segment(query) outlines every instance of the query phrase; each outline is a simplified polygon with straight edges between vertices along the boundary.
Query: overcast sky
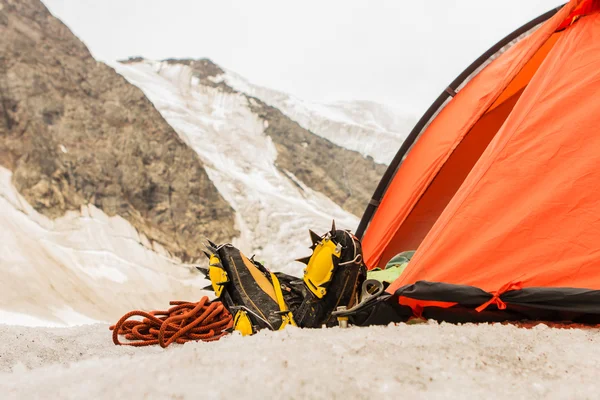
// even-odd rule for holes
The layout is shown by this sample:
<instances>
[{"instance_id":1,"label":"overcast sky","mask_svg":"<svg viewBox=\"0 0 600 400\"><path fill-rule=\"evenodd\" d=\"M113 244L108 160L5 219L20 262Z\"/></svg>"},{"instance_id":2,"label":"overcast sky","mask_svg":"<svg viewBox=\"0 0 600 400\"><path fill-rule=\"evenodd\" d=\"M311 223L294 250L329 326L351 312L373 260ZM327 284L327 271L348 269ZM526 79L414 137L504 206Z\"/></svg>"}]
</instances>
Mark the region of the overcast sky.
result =
<instances>
[{"instance_id":1,"label":"overcast sky","mask_svg":"<svg viewBox=\"0 0 600 400\"><path fill-rule=\"evenodd\" d=\"M434 1L380 0L117 0L43 0L53 14L65 22L88 46L97 59L108 61L139 55L150 59L179 58L209 58L221 65L239 73L255 83L289 92L301 98L318 101L349 100L369 100L402 107L409 112L420 115L446 86L452 80L477 57L505 35L542 13L564 2L551 0L438 0Z\"/></svg>"}]
</instances>

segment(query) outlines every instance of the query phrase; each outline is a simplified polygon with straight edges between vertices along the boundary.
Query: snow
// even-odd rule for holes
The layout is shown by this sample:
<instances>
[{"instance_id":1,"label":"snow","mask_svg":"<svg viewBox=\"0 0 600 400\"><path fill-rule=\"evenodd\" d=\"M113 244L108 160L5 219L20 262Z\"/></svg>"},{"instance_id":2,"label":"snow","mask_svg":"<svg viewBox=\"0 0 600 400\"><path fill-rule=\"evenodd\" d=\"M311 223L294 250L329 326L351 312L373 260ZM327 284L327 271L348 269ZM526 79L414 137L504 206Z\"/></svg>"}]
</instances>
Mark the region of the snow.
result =
<instances>
[{"instance_id":1,"label":"snow","mask_svg":"<svg viewBox=\"0 0 600 400\"><path fill-rule=\"evenodd\" d=\"M463 325L429 323L425 324L343 329L338 328L310 330L290 327L280 332L263 331L251 338L232 334L216 342L176 344L164 350L157 346L140 348L113 345L107 325L91 325L69 329L0 327L0 391L3 399L38 398L74 399L85 398L101 399L130 398L227 399L244 395L251 398L354 398L359 399L384 398L539 399L596 398L600 386L597 375L600 365L600 329L555 329L542 326L526 329L496 324Z\"/></svg>"},{"instance_id":2,"label":"snow","mask_svg":"<svg viewBox=\"0 0 600 400\"><path fill-rule=\"evenodd\" d=\"M373 158L378 163L389 164L400 147L406 137L416 123L417 119L415 115L408 114L397 108L367 101L351 101L328 103L311 102L299 99L291 95L275 90L252 84L233 71L227 70L224 75L212 79L217 82L223 81L235 89L255 97L276 108L308 130L331 141L337 145Z\"/></svg>"},{"instance_id":3,"label":"snow","mask_svg":"<svg viewBox=\"0 0 600 400\"><path fill-rule=\"evenodd\" d=\"M65 325L59 323L47 320L30 315L22 313L0 310L0 324L10 325L14 325L30 327L61 327Z\"/></svg>"},{"instance_id":4,"label":"snow","mask_svg":"<svg viewBox=\"0 0 600 400\"><path fill-rule=\"evenodd\" d=\"M102 322L88 317L76 311L72 308L68 306L63 306L62 308L53 310L53 314L58 318L64 321L66 321L66 325L70 327L75 326L95 324Z\"/></svg>"},{"instance_id":5,"label":"snow","mask_svg":"<svg viewBox=\"0 0 600 400\"><path fill-rule=\"evenodd\" d=\"M107 266L103 264L99 264L94 268L87 268L83 270L86 273L92 277L97 279L100 278L105 278L114 282L119 283L123 283L127 281L127 277L124 273L120 272L118 268Z\"/></svg>"},{"instance_id":6,"label":"snow","mask_svg":"<svg viewBox=\"0 0 600 400\"><path fill-rule=\"evenodd\" d=\"M322 233L329 229L334 218L338 227L353 230L358 224L358 218L342 209L327 197L303 185L288 171L280 171L276 166L277 151L269 136L265 135L265 124L249 108L247 99L241 94L225 93L217 89L198 84L193 78L191 70L188 66L146 61L142 63L114 65L115 69L133 84L141 88L163 116L187 144L199 154L211 179L221 194L236 211L236 224L241 233L232 243L249 255L256 254L257 260L265 262L268 268L298 275L304 266L293 260L310 254L308 228Z\"/></svg>"},{"instance_id":7,"label":"snow","mask_svg":"<svg viewBox=\"0 0 600 400\"><path fill-rule=\"evenodd\" d=\"M79 313L69 306L64 306L61 308L55 309L51 309L49 313L63 322L57 322L22 313L0 310L0 325L14 325L28 327L70 327L83 325L96 324L102 322L97 320L92 319L84 315Z\"/></svg>"},{"instance_id":8,"label":"snow","mask_svg":"<svg viewBox=\"0 0 600 400\"><path fill-rule=\"evenodd\" d=\"M200 289L208 284L194 268L168 256L164 250L141 237L127 221L120 217L110 217L92 205L82 207L79 212L72 211L53 221L36 212L19 194L11 182L11 172L0 166L0 271L2 275L0 282L0 324L12 324L30 326L68 326L113 321L129 310L141 307L162 308L174 299L197 300L205 293Z\"/></svg>"}]
</instances>

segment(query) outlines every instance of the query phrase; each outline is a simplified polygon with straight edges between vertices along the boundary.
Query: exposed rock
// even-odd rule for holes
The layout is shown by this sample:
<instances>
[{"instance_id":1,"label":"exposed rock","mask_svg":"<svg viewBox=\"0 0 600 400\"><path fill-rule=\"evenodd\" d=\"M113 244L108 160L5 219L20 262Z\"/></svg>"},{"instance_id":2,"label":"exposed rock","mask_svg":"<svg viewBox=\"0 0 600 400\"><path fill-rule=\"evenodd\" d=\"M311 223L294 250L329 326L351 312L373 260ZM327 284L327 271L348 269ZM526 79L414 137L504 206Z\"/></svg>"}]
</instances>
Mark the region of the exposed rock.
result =
<instances>
[{"instance_id":1,"label":"exposed rock","mask_svg":"<svg viewBox=\"0 0 600 400\"><path fill-rule=\"evenodd\" d=\"M265 133L272 138L278 153L277 161L278 167L291 173L309 187L326 195L346 210L358 216L362 215L377 185L386 169L384 165L375 163L356 152L342 148L323 138L303 128L297 123L286 116L278 109L270 106L258 99L247 96L251 109L261 117L266 123Z\"/></svg>"},{"instance_id":2,"label":"exposed rock","mask_svg":"<svg viewBox=\"0 0 600 400\"><path fill-rule=\"evenodd\" d=\"M179 64L189 66L194 72L196 77L200 79L203 83L207 83L206 80L211 77L214 78L224 73L223 69L209 59L204 58L205 59L169 59L163 60L168 64Z\"/></svg>"},{"instance_id":3,"label":"exposed rock","mask_svg":"<svg viewBox=\"0 0 600 400\"><path fill-rule=\"evenodd\" d=\"M119 215L125 218L150 239L159 242L172 253L184 259L196 258L200 253L200 240L204 234L219 241L229 240L235 235L233 210L220 195L208 177L196 153L183 142L139 89L130 84L105 64L95 61L85 46L59 20L52 16L39 0L0 0L0 141L0 164L12 170L14 184L37 211L54 218L88 203L94 204L109 215Z\"/></svg>"},{"instance_id":4,"label":"exposed rock","mask_svg":"<svg viewBox=\"0 0 600 400\"><path fill-rule=\"evenodd\" d=\"M198 80L199 83L205 86L216 88L226 93L239 93L224 82L219 77L226 72L219 66L209 59L204 58L202 59L168 59L162 60L168 64L176 64L188 66L193 72L194 77Z\"/></svg>"}]
</instances>

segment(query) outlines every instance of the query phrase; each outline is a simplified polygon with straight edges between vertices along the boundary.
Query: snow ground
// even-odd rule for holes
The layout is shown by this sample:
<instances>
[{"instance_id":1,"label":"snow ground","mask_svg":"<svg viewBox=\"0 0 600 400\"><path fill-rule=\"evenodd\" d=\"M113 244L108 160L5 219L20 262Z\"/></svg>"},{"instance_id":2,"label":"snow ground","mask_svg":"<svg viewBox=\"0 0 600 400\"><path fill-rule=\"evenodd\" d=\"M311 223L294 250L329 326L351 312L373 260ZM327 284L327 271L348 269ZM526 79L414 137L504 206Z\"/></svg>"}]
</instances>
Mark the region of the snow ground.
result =
<instances>
[{"instance_id":1,"label":"snow ground","mask_svg":"<svg viewBox=\"0 0 600 400\"><path fill-rule=\"evenodd\" d=\"M343 329L337 328L312 330L288 328L280 332L263 331L253 337L229 336L217 342L175 345L164 350L158 347L135 348L114 346L107 326L102 324L73 328L29 328L0 325L0 391L3 399L33 398L74 399L84 398L103 399L125 398L180 399L274 398L354 399L381 398L541 399L596 398L600 387L597 377L600 369L600 329L555 329L542 326L526 329L502 325L456 325L431 323L425 324Z\"/></svg>"}]
</instances>

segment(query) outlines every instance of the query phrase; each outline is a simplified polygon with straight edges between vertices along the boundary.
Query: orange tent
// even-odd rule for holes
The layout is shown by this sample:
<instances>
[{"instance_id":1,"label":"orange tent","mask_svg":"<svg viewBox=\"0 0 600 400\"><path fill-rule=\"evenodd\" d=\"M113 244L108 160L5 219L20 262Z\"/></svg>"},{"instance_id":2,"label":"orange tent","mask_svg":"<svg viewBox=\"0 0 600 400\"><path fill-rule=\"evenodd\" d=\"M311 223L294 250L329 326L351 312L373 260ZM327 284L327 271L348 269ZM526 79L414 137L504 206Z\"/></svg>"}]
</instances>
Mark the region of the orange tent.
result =
<instances>
[{"instance_id":1,"label":"orange tent","mask_svg":"<svg viewBox=\"0 0 600 400\"><path fill-rule=\"evenodd\" d=\"M406 250L418 250L402 276L387 289L395 299L413 314L449 320L502 320L518 318L577 320L595 315L600 318L600 0L574 0L541 16L502 40L474 63L446 89L415 127L387 171L362 219L357 235L362 237L365 260L369 268L382 267L395 255Z\"/></svg>"}]
</instances>

